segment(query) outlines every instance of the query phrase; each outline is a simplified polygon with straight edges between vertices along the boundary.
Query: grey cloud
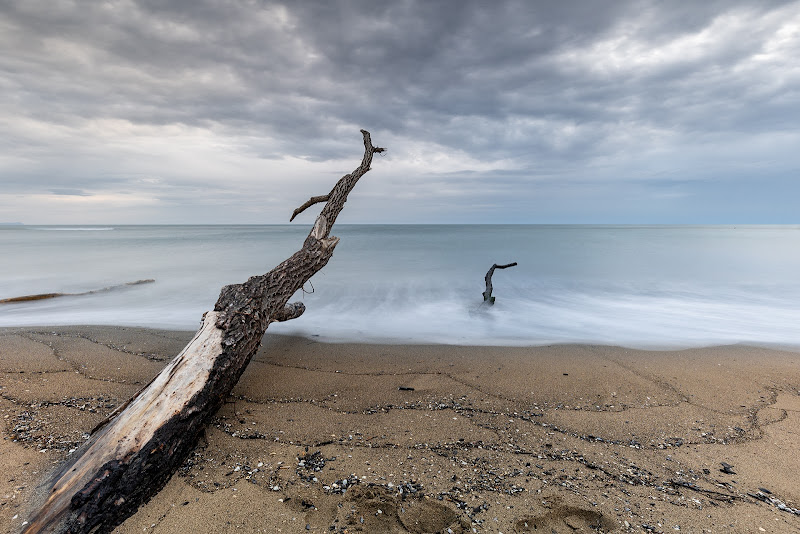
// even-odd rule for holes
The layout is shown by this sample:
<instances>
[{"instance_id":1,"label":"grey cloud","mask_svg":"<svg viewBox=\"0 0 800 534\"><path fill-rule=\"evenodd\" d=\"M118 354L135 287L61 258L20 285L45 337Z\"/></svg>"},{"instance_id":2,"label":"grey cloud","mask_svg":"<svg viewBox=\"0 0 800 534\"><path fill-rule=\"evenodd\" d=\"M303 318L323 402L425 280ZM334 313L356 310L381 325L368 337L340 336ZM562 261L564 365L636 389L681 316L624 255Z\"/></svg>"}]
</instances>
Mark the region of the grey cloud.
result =
<instances>
[{"instance_id":1,"label":"grey cloud","mask_svg":"<svg viewBox=\"0 0 800 534\"><path fill-rule=\"evenodd\" d=\"M115 163L130 166L136 158L131 148L98 136L93 147L72 134L99 120L118 120L145 127L188 127L212 132L246 157L276 159L289 156L317 162L339 159L353 153L353 133L361 126L398 141L389 154L404 154L414 142L497 166L496 171L441 173L443 191L477 179L489 184L508 181L506 193L540 180L569 180L571 192L581 183L623 183L665 175L694 182L731 167L725 155L742 165L773 159L782 174L799 163L788 148L767 148L775 136L791 135L798 120L800 77L790 67L800 51L797 37L787 36L784 50L766 50L780 24L776 14L796 12L797 2L710 1L706 2L603 1L525 2L417 1L222 2L214 1L46 2L0 2L0 86L7 97L0 107L0 119L10 133L0 144L10 163L0 165L4 185L15 192L125 190L136 187L174 198L163 188L181 186L180 169L168 169L175 180L146 186L108 176ZM738 18L745 21L740 31L724 30ZM195 182L198 189L216 190L209 180ZM51 126L44 133L25 121ZM704 160L694 148L709 147Z\"/></svg>"},{"instance_id":2,"label":"grey cloud","mask_svg":"<svg viewBox=\"0 0 800 534\"><path fill-rule=\"evenodd\" d=\"M56 188L49 191L54 195L67 196L89 196L89 193L79 189Z\"/></svg>"}]
</instances>

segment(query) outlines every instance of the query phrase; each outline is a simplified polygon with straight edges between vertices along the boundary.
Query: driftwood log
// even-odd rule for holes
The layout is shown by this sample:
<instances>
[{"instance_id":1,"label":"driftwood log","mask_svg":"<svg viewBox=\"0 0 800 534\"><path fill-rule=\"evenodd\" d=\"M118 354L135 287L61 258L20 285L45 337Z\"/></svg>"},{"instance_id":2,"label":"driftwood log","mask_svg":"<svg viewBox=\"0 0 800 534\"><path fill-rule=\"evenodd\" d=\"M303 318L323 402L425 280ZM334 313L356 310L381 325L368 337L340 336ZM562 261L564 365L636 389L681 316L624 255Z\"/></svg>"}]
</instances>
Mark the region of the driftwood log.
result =
<instances>
[{"instance_id":1,"label":"driftwood log","mask_svg":"<svg viewBox=\"0 0 800 534\"><path fill-rule=\"evenodd\" d=\"M201 327L187 346L146 386L95 432L72 461L55 476L45 503L30 519L24 533L55 532L108 532L135 512L140 505L161 489L195 446L206 423L224 402L258 348L269 323L297 318L306 310L302 303L287 304L288 300L317 272L327 264L339 239L329 234L352 188L370 168L373 155L386 149L373 147L369 132L361 129L365 149L363 160L357 169L339 180L328 195L313 198L295 211L293 217L316 202L326 202L301 249L266 274L251 277L246 283L224 286L214 309L204 314Z\"/></svg>"},{"instance_id":2,"label":"driftwood log","mask_svg":"<svg viewBox=\"0 0 800 534\"><path fill-rule=\"evenodd\" d=\"M0 300L0 304L13 304L17 303L48 299L66 296L82 296L89 295L116 290L129 286L133 286L155 282L155 279L144 279L126 283L78 293L48 293L29 295L3 299Z\"/></svg>"},{"instance_id":3,"label":"driftwood log","mask_svg":"<svg viewBox=\"0 0 800 534\"><path fill-rule=\"evenodd\" d=\"M492 296L493 287L492 286L492 277L495 269L504 269L518 265L516 261L512 263L503 265L493 264L485 276L485 280L486 288L482 294L484 299L484 303L488 305L493 305L495 301L495 297Z\"/></svg>"}]
</instances>

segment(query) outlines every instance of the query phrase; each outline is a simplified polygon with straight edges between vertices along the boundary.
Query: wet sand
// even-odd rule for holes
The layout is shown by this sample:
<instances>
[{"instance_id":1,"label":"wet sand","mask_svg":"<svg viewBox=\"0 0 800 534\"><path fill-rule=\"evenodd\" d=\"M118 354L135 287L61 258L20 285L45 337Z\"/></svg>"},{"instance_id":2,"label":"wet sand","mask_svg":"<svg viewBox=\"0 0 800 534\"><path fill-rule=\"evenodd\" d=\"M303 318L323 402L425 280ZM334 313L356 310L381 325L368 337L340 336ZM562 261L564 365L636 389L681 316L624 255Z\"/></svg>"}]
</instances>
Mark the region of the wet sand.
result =
<instances>
[{"instance_id":1,"label":"wet sand","mask_svg":"<svg viewBox=\"0 0 800 534\"><path fill-rule=\"evenodd\" d=\"M305 532L678 532L800 532L800 453L800 353L738 346L676 351L643 351L603 346L569 345L531 348L339 344L268 334L261 350L187 462L161 492L116 530L120 533ZM113 327L0 328L0 523L13 533L20 529L44 479L84 441L95 425L157 373L194 333Z\"/></svg>"}]
</instances>

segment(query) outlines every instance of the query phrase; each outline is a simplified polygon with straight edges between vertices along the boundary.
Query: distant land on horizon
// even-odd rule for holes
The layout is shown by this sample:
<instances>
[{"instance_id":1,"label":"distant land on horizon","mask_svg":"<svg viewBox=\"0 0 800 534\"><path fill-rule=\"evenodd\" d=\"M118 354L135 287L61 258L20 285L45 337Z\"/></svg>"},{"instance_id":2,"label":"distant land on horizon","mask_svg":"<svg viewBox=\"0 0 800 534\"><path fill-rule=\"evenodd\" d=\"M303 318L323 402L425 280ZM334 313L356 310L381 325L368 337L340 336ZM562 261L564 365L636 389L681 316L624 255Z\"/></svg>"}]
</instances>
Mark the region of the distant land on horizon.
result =
<instances>
[{"instance_id":1,"label":"distant land on horizon","mask_svg":"<svg viewBox=\"0 0 800 534\"><path fill-rule=\"evenodd\" d=\"M17 225L24 225L24 223L18 222L0 222L0 226Z\"/></svg>"}]
</instances>

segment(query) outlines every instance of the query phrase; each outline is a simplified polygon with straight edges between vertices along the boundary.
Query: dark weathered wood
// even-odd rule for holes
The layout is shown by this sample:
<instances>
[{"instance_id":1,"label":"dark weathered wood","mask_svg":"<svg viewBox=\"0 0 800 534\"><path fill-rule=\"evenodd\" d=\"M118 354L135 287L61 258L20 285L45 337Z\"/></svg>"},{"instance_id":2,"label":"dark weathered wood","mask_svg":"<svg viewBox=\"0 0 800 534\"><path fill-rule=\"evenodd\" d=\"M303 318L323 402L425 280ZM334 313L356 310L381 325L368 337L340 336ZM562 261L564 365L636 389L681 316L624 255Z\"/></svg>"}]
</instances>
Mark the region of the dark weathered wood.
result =
<instances>
[{"instance_id":1,"label":"dark weathered wood","mask_svg":"<svg viewBox=\"0 0 800 534\"><path fill-rule=\"evenodd\" d=\"M94 290L77 293L47 293L21 296L12 298L0 299L0 304L9 304L54 298L66 296L82 296L105 292L123 288L128 286L132 286L156 282L152 279L144 279Z\"/></svg>"},{"instance_id":2,"label":"dark weathered wood","mask_svg":"<svg viewBox=\"0 0 800 534\"><path fill-rule=\"evenodd\" d=\"M223 403L260 345L264 333L270 323L299 317L305 309L302 303L287 304L289 298L329 261L339 239L330 235L331 228L355 184L370 168L373 155L385 149L372 146L369 132L362 130L365 152L360 167L337 182L301 249L266 274L252 277L244 283L226 286L222 289L214 310L204 314L201 328L178 356L148 385L133 397L115 417L96 431L70 464L63 468L55 478L46 501L31 518L25 533L52 532L108 532L123 521L164 485L194 447L205 424Z\"/></svg>"},{"instance_id":3,"label":"dark weathered wood","mask_svg":"<svg viewBox=\"0 0 800 534\"><path fill-rule=\"evenodd\" d=\"M495 269L503 269L515 266L517 265L517 262L513 262L513 263L502 265L495 264L490 268L485 277L486 289L482 294L484 299L484 302L489 305L493 305L495 301L495 297L492 296L492 277Z\"/></svg>"},{"instance_id":4,"label":"dark weathered wood","mask_svg":"<svg viewBox=\"0 0 800 534\"><path fill-rule=\"evenodd\" d=\"M313 205L322 202L327 202L329 199L329 195L322 195L320 196L312 197L306 202L295 210L290 218L290 222L292 222L296 216L303 212L304 210Z\"/></svg>"}]
</instances>

